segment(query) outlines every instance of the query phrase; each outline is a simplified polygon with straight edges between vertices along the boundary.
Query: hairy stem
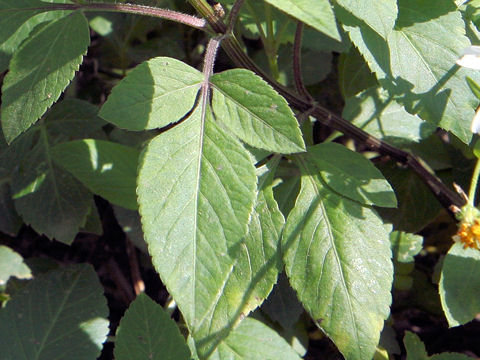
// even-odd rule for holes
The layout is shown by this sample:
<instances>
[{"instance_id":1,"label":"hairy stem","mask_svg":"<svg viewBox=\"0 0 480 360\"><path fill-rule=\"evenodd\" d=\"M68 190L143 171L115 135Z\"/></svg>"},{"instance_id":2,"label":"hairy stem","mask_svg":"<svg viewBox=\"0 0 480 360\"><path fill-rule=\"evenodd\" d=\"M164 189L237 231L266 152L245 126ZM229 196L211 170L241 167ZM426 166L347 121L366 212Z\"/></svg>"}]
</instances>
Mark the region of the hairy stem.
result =
<instances>
[{"instance_id":1,"label":"hairy stem","mask_svg":"<svg viewBox=\"0 0 480 360\"><path fill-rule=\"evenodd\" d=\"M207 24L206 20L191 15L185 14L171 10L140 5L113 3L108 3L68 4L60 4L54 3L44 7L34 9L50 11L53 10L71 10L94 11L99 11L120 12L162 18L185 24L198 29L205 30Z\"/></svg>"},{"instance_id":2,"label":"hairy stem","mask_svg":"<svg viewBox=\"0 0 480 360\"><path fill-rule=\"evenodd\" d=\"M203 71L204 79L202 85L202 96L201 100L203 108L205 108L207 103L210 86L210 78L213 73L214 64L216 56L222 37L214 38L209 40L205 54L204 58Z\"/></svg>"}]
</instances>

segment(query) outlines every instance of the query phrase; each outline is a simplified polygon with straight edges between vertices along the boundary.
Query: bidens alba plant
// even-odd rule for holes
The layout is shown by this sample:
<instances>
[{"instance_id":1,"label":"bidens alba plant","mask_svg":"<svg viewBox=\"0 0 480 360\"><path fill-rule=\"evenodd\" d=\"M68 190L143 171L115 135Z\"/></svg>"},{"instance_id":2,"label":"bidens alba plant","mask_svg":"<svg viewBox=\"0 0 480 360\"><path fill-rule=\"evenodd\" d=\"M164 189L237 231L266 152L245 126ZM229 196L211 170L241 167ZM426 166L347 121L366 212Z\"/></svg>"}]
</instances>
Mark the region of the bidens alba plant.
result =
<instances>
[{"instance_id":1,"label":"bidens alba plant","mask_svg":"<svg viewBox=\"0 0 480 360\"><path fill-rule=\"evenodd\" d=\"M287 338L301 338L310 322L331 340L346 359L369 360L392 351L379 345L380 338L391 330L392 285L400 263L411 263L421 249L422 238L415 234L436 218L440 209L464 209L456 244L445 257L440 283L441 303L451 327L469 322L480 309L479 297L460 280L467 270L463 260L478 264L478 217L474 211L473 195L466 200L435 174L455 170L455 163L435 153L439 147L447 154L467 151L472 138L470 123L479 101L468 87L480 80L479 73L454 65L460 51L471 44L464 28L475 28L476 3L459 7L451 0L414 0L353 1L339 0L230 0L222 1L188 0L198 15L183 14L184 1L159 1L153 6L120 2L0 0L0 71L6 71L2 84L1 122L4 141L0 146L1 202L7 221L0 221L1 231L15 236L23 222L49 238L70 245L79 232L102 232L93 194L110 201L119 222L127 230L139 214L142 230L135 244L147 254L181 314L183 334L161 306L142 293L131 303L115 333L115 359L298 359L305 355L306 347L292 345ZM77 265L36 275L20 290L5 289L6 306L0 310L0 352L6 359L58 357L96 359L108 334L108 308L96 275L89 265ZM94 66L114 85L108 96L97 105L80 99L93 98L70 85L90 45L92 33L103 45ZM338 74L340 91L345 103L341 116L321 105L327 92L321 83L329 73ZM0 278L33 276L18 253L1 248L0 259L19 265ZM228 71L214 71L219 47L231 61ZM420 341L412 333L404 337L407 351L417 348ZM146 45L139 50L128 42L136 32ZM178 22L182 27L166 25L158 19ZM474 64L468 52L461 65ZM71 341L62 340L57 333L69 333ZM472 300L467 310L462 304L465 299ZM304 309L309 320L300 316Z\"/></svg>"}]
</instances>

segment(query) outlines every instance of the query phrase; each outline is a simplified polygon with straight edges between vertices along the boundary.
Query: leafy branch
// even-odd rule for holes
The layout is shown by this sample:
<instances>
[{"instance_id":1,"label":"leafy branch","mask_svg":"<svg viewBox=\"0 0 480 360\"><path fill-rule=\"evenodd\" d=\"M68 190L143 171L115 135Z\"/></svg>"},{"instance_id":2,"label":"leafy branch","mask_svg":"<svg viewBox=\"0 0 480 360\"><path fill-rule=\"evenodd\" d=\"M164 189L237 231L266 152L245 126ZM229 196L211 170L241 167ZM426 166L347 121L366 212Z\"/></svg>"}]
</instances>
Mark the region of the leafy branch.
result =
<instances>
[{"instance_id":1,"label":"leafy branch","mask_svg":"<svg viewBox=\"0 0 480 360\"><path fill-rule=\"evenodd\" d=\"M284 97L286 98L290 105L303 112L308 111L325 125L333 129L337 130L369 147L372 150L391 157L394 160L406 165L416 173L429 188L444 207L448 209L453 205L461 208L466 203L462 197L447 186L437 177L433 174L422 164L418 158L407 152L399 149L380 140L367 133L336 114L318 104L312 104L311 99L304 94L299 94L280 84L268 76L242 49L239 43L233 34L228 33L228 28L222 18L218 17L210 6L203 0L188 0L195 8L206 20L215 33L220 34L227 35L222 42L222 47L230 58L236 65L250 70L256 73L262 77Z\"/></svg>"},{"instance_id":2,"label":"leafy branch","mask_svg":"<svg viewBox=\"0 0 480 360\"><path fill-rule=\"evenodd\" d=\"M43 7L28 8L28 10L46 11L53 10L70 10L122 12L162 18L182 23L201 30L209 32L207 25L213 30L226 53L237 66L251 70L262 77L288 101L290 105L302 112L308 112L321 121L325 125L333 129L337 130L369 147L373 151L389 156L394 160L406 165L414 171L430 189L442 205L449 209L452 205L461 208L465 202L461 196L444 184L422 164L418 158L407 152L399 149L367 133L336 114L318 104L312 102L312 98L304 91L298 74L299 70L298 55L295 59L294 70L298 93L280 84L266 74L244 51L232 32L233 26L243 1L236 1L229 16L229 26L223 20L205 0L188 0L202 16L204 19L170 10L140 5L99 3L77 4L53 4ZM297 31L294 53L298 54L300 49L298 40L301 29Z\"/></svg>"}]
</instances>

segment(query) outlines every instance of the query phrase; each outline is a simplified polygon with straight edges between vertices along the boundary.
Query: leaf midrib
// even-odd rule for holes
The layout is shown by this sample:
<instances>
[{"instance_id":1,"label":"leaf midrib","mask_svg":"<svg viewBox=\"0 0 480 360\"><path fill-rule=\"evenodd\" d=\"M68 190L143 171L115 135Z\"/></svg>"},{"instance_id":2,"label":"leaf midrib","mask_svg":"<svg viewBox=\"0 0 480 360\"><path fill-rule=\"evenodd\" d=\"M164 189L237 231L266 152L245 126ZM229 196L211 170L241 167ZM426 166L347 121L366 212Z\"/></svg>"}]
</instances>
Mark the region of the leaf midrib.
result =
<instances>
[{"instance_id":1,"label":"leaf midrib","mask_svg":"<svg viewBox=\"0 0 480 360\"><path fill-rule=\"evenodd\" d=\"M40 354L43 350L42 347L45 346L46 341L50 335L59 316L64 310L65 306L68 302L67 300L69 299L73 289L77 284L80 278L80 274L79 272L71 282L69 288L64 292L66 293L62 300L60 304L56 309L57 310L54 315L52 319L38 348L38 352L36 354L34 359L39 359Z\"/></svg>"},{"instance_id":2,"label":"leaf midrib","mask_svg":"<svg viewBox=\"0 0 480 360\"><path fill-rule=\"evenodd\" d=\"M302 151L304 150L284 134L264 120L258 115L254 113L248 108L243 105L237 101L229 94L223 91L214 84L213 83L212 87L219 91L222 96L232 102L239 108L245 112L251 117L256 119L266 127L274 134L277 134L287 142L287 143L295 145L298 149ZM240 85L237 83L229 83L235 85ZM281 117L286 117L283 113ZM242 87L243 91L246 89ZM247 91L252 91L251 89Z\"/></svg>"},{"instance_id":3,"label":"leaf midrib","mask_svg":"<svg viewBox=\"0 0 480 360\"><path fill-rule=\"evenodd\" d=\"M359 335L359 331L356 324L354 312L350 294L347 288L345 281L344 271L339 257L334 239L333 232L331 226L324 203L318 188L317 183L314 179L314 176L306 175L314 191L320 207L322 212L322 216L327 226L328 234L329 234L328 238L330 241L330 248L334 250L335 257L334 257L341 274L341 283L344 291L347 295L350 316L353 321L351 323L354 329L354 333L355 335L357 348L360 354L362 350L360 346ZM304 159L299 156L298 161L304 173L308 175L308 165Z\"/></svg>"}]
</instances>

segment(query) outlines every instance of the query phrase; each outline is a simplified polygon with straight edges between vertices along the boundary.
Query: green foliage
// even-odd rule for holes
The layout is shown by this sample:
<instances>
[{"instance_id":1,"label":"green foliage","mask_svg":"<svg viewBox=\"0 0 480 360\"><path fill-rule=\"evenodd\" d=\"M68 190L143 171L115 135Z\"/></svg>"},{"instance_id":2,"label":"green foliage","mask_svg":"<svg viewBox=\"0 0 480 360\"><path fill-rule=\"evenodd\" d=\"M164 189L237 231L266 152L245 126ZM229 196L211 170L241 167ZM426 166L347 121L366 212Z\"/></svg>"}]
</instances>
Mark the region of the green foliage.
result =
<instances>
[{"instance_id":1,"label":"green foliage","mask_svg":"<svg viewBox=\"0 0 480 360\"><path fill-rule=\"evenodd\" d=\"M399 13L393 30L386 36L362 25L362 20L348 13L338 12L352 41L359 49L382 86L399 99L409 112L420 115L426 121L450 131L467 144L471 139L470 124L477 102L465 81L466 74L478 82L478 73L456 67L455 62L462 50L469 45L469 39L465 36L464 23L460 13L450 0L437 1L434 6L429 0L399 0Z\"/></svg>"},{"instance_id":2,"label":"green foliage","mask_svg":"<svg viewBox=\"0 0 480 360\"><path fill-rule=\"evenodd\" d=\"M366 359L372 357L385 319L388 317L391 299L390 290L393 273L390 248L387 229L373 210L331 191L320 176L315 163L306 156L298 157L298 163L302 171L302 184L295 206L290 213L286 223L282 241L286 270L293 288L297 291L298 297L317 324L336 344L345 356L350 359Z\"/></svg>"},{"instance_id":3,"label":"green foliage","mask_svg":"<svg viewBox=\"0 0 480 360\"><path fill-rule=\"evenodd\" d=\"M387 38L390 33L391 33L397 19L397 4L395 0L388 0L380 2L373 0L360 1L350 0L338 0L337 4L342 7L358 20L363 22L371 29L381 36L383 38ZM361 28L367 28L364 26Z\"/></svg>"},{"instance_id":4,"label":"green foliage","mask_svg":"<svg viewBox=\"0 0 480 360\"><path fill-rule=\"evenodd\" d=\"M338 32L334 14L333 13L330 3L326 0L320 0L313 2L306 0L264 0L268 3L276 7L297 19L321 32L322 32L335 39L340 40L340 36Z\"/></svg>"},{"instance_id":5,"label":"green foliage","mask_svg":"<svg viewBox=\"0 0 480 360\"><path fill-rule=\"evenodd\" d=\"M306 149L296 120L286 101L260 78L248 71L240 69L226 71L215 75L211 79L214 88L212 100L213 110L217 119L223 122L242 140L252 146L274 152L285 153L300 152Z\"/></svg>"},{"instance_id":6,"label":"green foliage","mask_svg":"<svg viewBox=\"0 0 480 360\"><path fill-rule=\"evenodd\" d=\"M90 41L87 21L82 13L76 12L68 16L50 22L36 29L33 35L23 42L10 61L9 71L3 82L1 115L3 132L7 142L11 143L17 136L29 128L60 96L72 79L82 60Z\"/></svg>"},{"instance_id":7,"label":"green foliage","mask_svg":"<svg viewBox=\"0 0 480 360\"><path fill-rule=\"evenodd\" d=\"M428 356L424 345L421 341L418 336L411 332L407 332L404 338L404 342L407 352L407 360L464 360L468 360L473 358L459 353L446 353L436 354L432 356Z\"/></svg>"},{"instance_id":8,"label":"green foliage","mask_svg":"<svg viewBox=\"0 0 480 360\"><path fill-rule=\"evenodd\" d=\"M397 167L397 166L390 164L380 167L383 174L392 186L398 200L398 207L395 209L379 209L379 211L388 222L393 224L395 229L404 231L414 233L422 229L433 220L440 210L440 207L429 190L411 170Z\"/></svg>"},{"instance_id":9,"label":"green foliage","mask_svg":"<svg viewBox=\"0 0 480 360\"><path fill-rule=\"evenodd\" d=\"M17 253L6 246L0 245L0 285L5 285L9 278L13 276L20 279L28 279L32 277L31 271L27 265L23 262L23 258Z\"/></svg>"},{"instance_id":10,"label":"green foliage","mask_svg":"<svg viewBox=\"0 0 480 360\"><path fill-rule=\"evenodd\" d=\"M120 323L116 333L115 352L116 359L121 360L139 360L143 359L162 360L186 360L190 359L190 352L186 343L179 331L175 323L161 307L152 300L146 294L140 294L135 301L131 303Z\"/></svg>"},{"instance_id":11,"label":"green foliage","mask_svg":"<svg viewBox=\"0 0 480 360\"><path fill-rule=\"evenodd\" d=\"M108 311L102 288L92 267L87 265L77 265L64 269L51 271L34 279L14 296L0 312L0 351L5 360L22 359L45 359L60 358L93 359L98 356L108 331L108 323L107 319Z\"/></svg>"},{"instance_id":12,"label":"green foliage","mask_svg":"<svg viewBox=\"0 0 480 360\"><path fill-rule=\"evenodd\" d=\"M239 325L217 349L210 359L215 360L261 360L269 358L284 360L296 360L300 359L297 353L289 346L287 342L274 331L264 324L252 318L247 318Z\"/></svg>"},{"instance_id":13,"label":"green foliage","mask_svg":"<svg viewBox=\"0 0 480 360\"><path fill-rule=\"evenodd\" d=\"M12 55L23 41L27 38L30 32L38 25L44 22L60 18L68 14L68 12L62 11L54 11L42 12L48 10L48 3L39 1L25 1L21 2L15 0L11 1L3 1L0 7L0 14L6 14L1 16L0 25L2 33L0 33L0 71L5 71L8 67ZM48 2L59 3L63 3L69 0L54 0Z\"/></svg>"},{"instance_id":14,"label":"green foliage","mask_svg":"<svg viewBox=\"0 0 480 360\"><path fill-rule=\"evenodd\" d=\"M75 236L84 225L93 205L91 193L76 179L52 160L52 148L55 144L70 139L98 136L102 123L96 115L95 107L87 103L76 100L61 102L50 110L45 119L17 139L10 147L9 152L5 154L4 164L9 163L8 171L15 210L20 214L24 222L31 225L35 230L57 240L68 244L72 242Z\"/></svg>"},{"instance_id":15,"label":"green foliage","mask_svg":"<svg viewBox=\"0 0 480 360\"><path fill-rule=\"evenodd\" d=\"M121 229L144 254L140 266L154 268L181 314L177 325L157 303L143 293L131 304L121 320L115 339L116 359L299 359L309 344L294 342L318 336L313 327L331 339L346 360L386 358L399 350L378 343L392 304L391 290L406 291L429 289L423 306L434 309L437 295L413 263L422 256L423 238L417 234L441 212L437 199L455 199L450 183L468 184L472 156L470 124L480 97L478 73L454 64L463 49L478 40L478 0L458 8L452 0L335 0L245 0L231 34L212 34L224 27L205 0L188 0L210 24L196 33L154 18L163 17L188 23L189 16L121 2L0 0L0 72L8 70L2 78L0 160L0 231L16 237L23 223L45 237L70 245L80 231L101 235L104 212L112 209L102 200L97 210L93 194L109 202ZM0 245L0 334L0 354L7 359L97 358L107 334L106 301L92 267L76 265L39 274L23 262L22 242ZM439 286L442 307L450 327L467 323L480 311L475 274L480 252L462 246L444 241L436 253L445 253ZM409 359L449 359L462 355L445 353L430 357L416 335L406 333L405 346ZM298 22L304 23L302 50L292 50ZM207 41L213 37L225 47L214 67L217 54ZM75 79L93 34L94 41L81 76ZM184 1L162 1L172 10L184 10ZM327 104L348 121L340 121L317 103ZM388 322L381 340L396 338ZM236 1L220 1L228 13ZM341 130L346 136L339 139L327 126ZM292 70L292 57L302 64L300 71ZM397 148L425 157L418 161ZM447 185L433 181L440 175ZM137 254L128 249L131 262Z\"/></svg>"},{"instance_id":16,"label":"green foliage","mask_svg":"<svg viewBox=\"0 0 480 360\"><path fill-rule=\"evenodd\" d=\"M315 164L316 169L320 175L324 184L340 194L350 199L366 205L374 205L382 207L396 207L397 203L392 188L377 168L363 156L347 149L343 146L333 143L323 143L315 146L309 149L308 153L310 161Z\"/></svg>"},{"instance_id":17,"label":"green foliage","mask_svg":"<svg viewBox=\"0 0 480 360\"><path fill-rule=\"evenodd\" d=\"M422 248L423 238L420 236L409 233L398 231L393 231L390 235L390 239L394 255L393 259L399 262L408 263L413 261L413 257L419 253Z\"/></svg>"},{"instance_id":18,"label":"green foliage","mask_svg":"<svg viewBox=\"0 0 480 360\"><path fill-rule=\"evenodd\" d=\"M449 326L456 326L464 324L472 320L480 310L480 303L478 297L478 292L480 288L480 281L472 275L476 273L477 269L480 265L480 253L474 249L464 249L461 244L454 244L445 257L443 264L439 287L439 291L442 304Z\"/></svg>"},{"instance_id":19,"label":"green foliage","mask_svg":"<svg viewBox=\"0 0 480 360\"><path fill-rule=\"evenodd\" d=\"M159 57L153 59L138 66L116 86L108 100L103 106L99 114L104 119L122 128L130 130L139 130L160 128L178 120L184 116L192 109L203 78L201 73L182 62L175 59ZM174 107L168 106L175 103Z\"/></svg>"},{"instance_id":20,"label":"green foliage","mask_svg":"<svg viewBox=\"0 0 480 360\"><path fill-rule=\"evenodd\" d=\"M239 243L247 232L247 222L254 205L256 184L255 170L246 151L237 140L223 130L214 122L210 110L198 107L187 120L171 130L154 138L145 150L138 180L138 197L145 235L154 264L162 279L178 304L193 335L211 317L210 313L232 271ZM155 221L161 217L161 222Z\"/></svg>"},{"instance_id":21,"label":"green foliage","mask_svg":"<svg viewBox=\"0 0 480 360\"><path fill-rule=\"evenodd\" d=\"M136 149L111 142L101 140L89 139L84 139L58 144L51 149L53 160L66 169L86 186L90 190L117 205L132 209L137 209L137 204L135 190L136 186L136 172L139 153Z\"/></svg>"},{"instance_id":22,"label":"green foliage","mask_svg":"<svg viewBox=\"0 0 480 360\"><path fill-rule=\"evenodd\" d=\"M262 306L262 310L264 310L272 320L276 321L285 329L290 329L293 327L294 323L298 321L300 315L303 311L302 306L297 299L294 291L289 284L288 279L284 273L279 275L278 283L275 286L267 300L266 300Z\"/></svg>"},{"instance_id":23,"label":"green foliage","mask_svg":"<svg viewBox=\"0 0 480 360\"><path fill-rule=\"evenodd\" d=\"M354 97L346 98L346 102L343 112L343 117L370 134L389 143L399 146L407 146L414 142L418 142L432 134L435 129L432 125L422 120L419 116L408 113L404 107L388 94L382 93L383 89L377 85L355 95Z\"/></svg>"}]
</instances>

